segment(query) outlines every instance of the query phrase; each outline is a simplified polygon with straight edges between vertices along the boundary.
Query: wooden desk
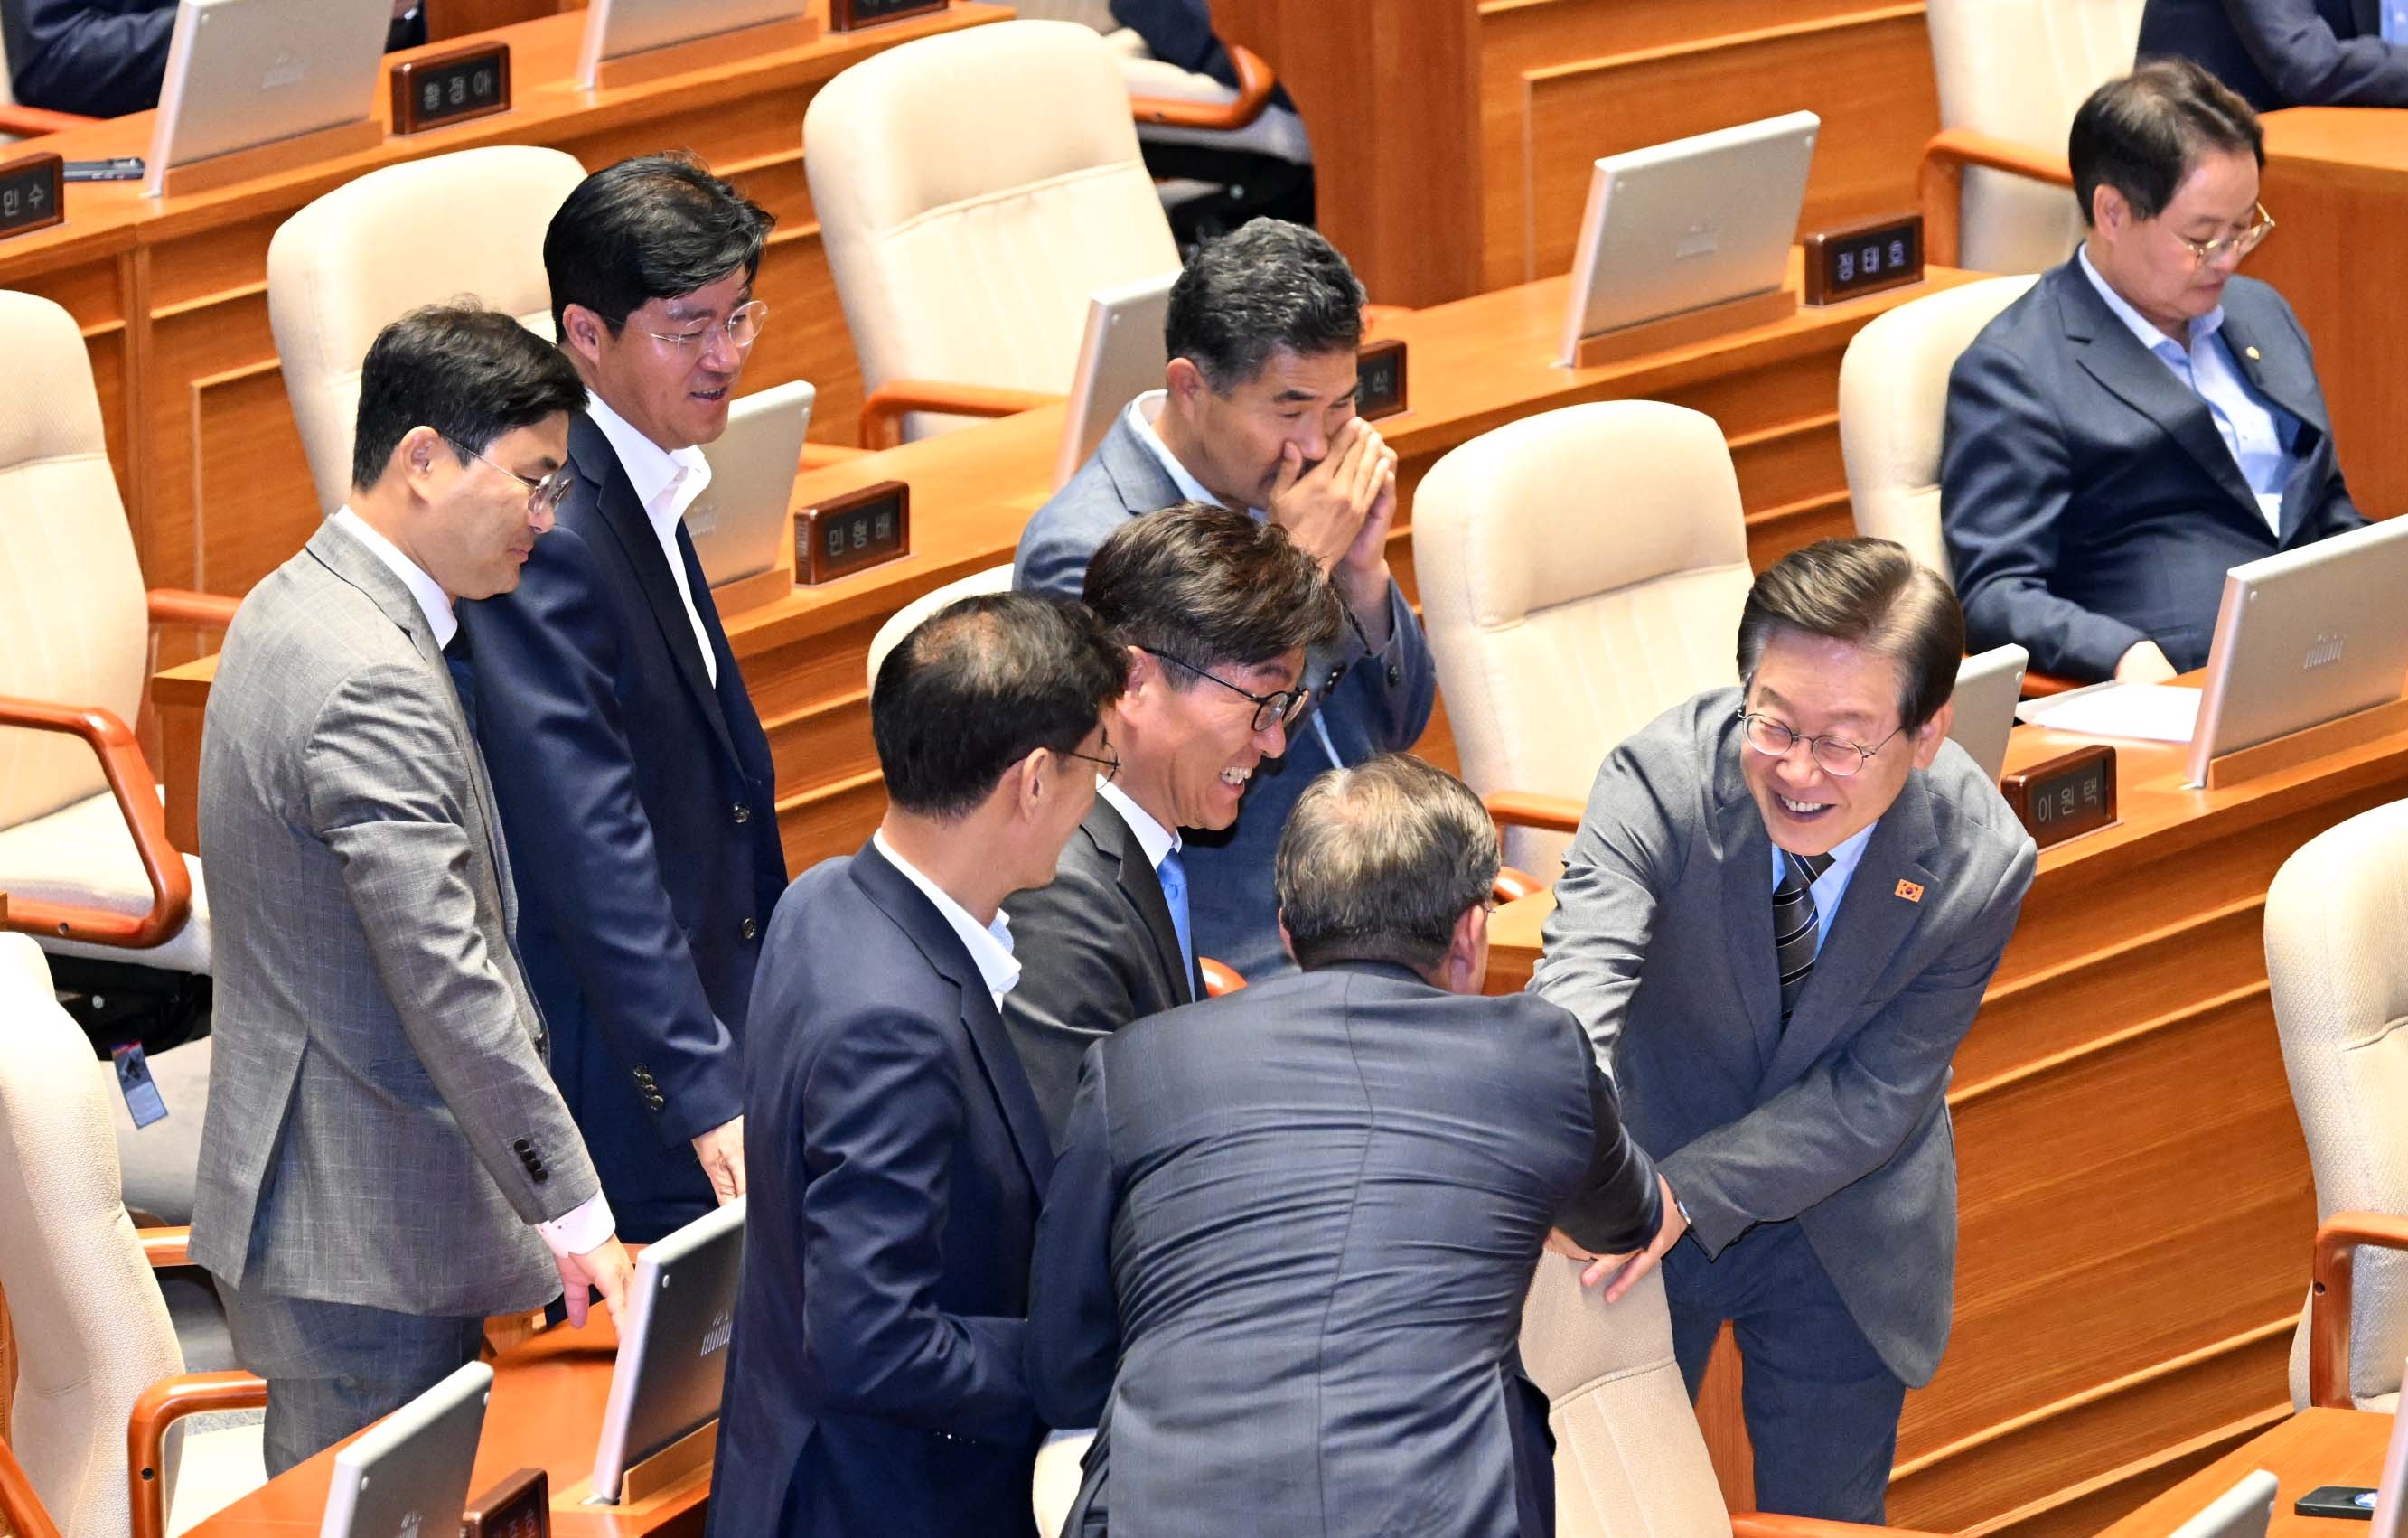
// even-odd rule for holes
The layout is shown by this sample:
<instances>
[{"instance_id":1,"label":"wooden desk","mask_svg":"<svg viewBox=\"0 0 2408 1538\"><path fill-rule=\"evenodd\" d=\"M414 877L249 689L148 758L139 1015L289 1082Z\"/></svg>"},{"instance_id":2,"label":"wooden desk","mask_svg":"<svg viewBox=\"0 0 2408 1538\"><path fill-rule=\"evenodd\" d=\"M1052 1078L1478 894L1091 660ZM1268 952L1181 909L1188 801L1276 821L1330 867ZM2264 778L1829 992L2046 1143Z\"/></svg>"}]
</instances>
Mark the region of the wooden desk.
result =
<instances>
[{"instance_id":1,"label":"wooden desk","mask_svg":"<svg viewBox=\"0 0 2408 1538\"><path fill-rule=\"evenodd\" d=\"M2107 1530L2100 1538L2163 1538L2250 1473L2260 1469L2275 1473L2281 1481L2268 1538L2343 1538L2358 1530L2333 1518L2300 1516L2292 1509L2299 1499L2318 1487L2330 1484L2375 1486L2393 1425L2392 1416L2349 1410L2312 1408L2300 1413L2214 1461Z\"/></svg>"},{"instance_id":2,"label":"wooden desk","mask_svg":"<svg viewBox=\"0 0 2408 1538\"><path fill-rule=\"evenodd\" d=\"M779 217L757 290L775 310L745 376L748 389L808 377L819 387L813 431L824 438L852 440L860 395L855 355L825 267L803 172L800 121L818 87L852 63L913 37L1008 18L1003 6L957 3L948 11L764 54L731 67L591 93L571 87L584 13L547 16L496 31L512 48L515 109L209 194L148 200L136 183L70 185L64 224L0 243L0 285L48 295L77 317L91 353L109 443L148 582L238 596L303 543L320 517L268 329L265 258L270 237L290 213L339 184L384 165L490 143L532 143L563 149L592 168L640 152L688 147ZM147 154L155 114L140 113L50 137L42 145L71 159ZM194 654L180 636L169 640L168 661ZM475 231L430 231L429 238L474 238Z\"/></svg>"},{"instance_id":3,"label":"wooden desk","mask_svg":"<svg viewBox=\"0 0 2408 1538\"><path fill-rule=\"evenodd\" d=\"M700 1538L708 1502L710 1473L707 1465L635 1513L615 1508L561 1504L562 1493L591 1476L618 1341L606 1311L597 1308L583 1330L559 1325L503 1353L494 1362L495 1375L471 1482L472 1497L522 1467L546 1468L553 1499L552 1531L565 1538ZM319 1531L331 1479L333 1448L304 1462L191 1530L194 1538L269 1538Z\"/></svg>"},{"instance_id":4,"label":"wooden desk","mask_svg":"<svg viewBox=\"0 0 2408 1538\"><path fill-rule=\"evenodd\" d=\"M2305 1293L2315 1215L2310 1169L2277 1047L2262 948L2263 897L2280 863L2311 837L2351 814L2408 795L2408 732L2283 773L2215 792L2183 789L2183 748L2118 742L2120 824L2044 851L2018 927L1956 1062L1949 1098L1959 1160L1959 1237L1955 1332L1936 1380L1908 1398L1888 1509L1894 1524L1934 1531L2086 1535L2288 1414L2286 1355ZM1500 910L1492 924L1492 988L1516 987L1528 973L1550 899L1540 896ZM2010 769L2054 757L2081 740L2018 726L2008 755ZM1723 1459L1733 1449L1725 1420L1703 1417Z\"/></svg>"}]
</instances>

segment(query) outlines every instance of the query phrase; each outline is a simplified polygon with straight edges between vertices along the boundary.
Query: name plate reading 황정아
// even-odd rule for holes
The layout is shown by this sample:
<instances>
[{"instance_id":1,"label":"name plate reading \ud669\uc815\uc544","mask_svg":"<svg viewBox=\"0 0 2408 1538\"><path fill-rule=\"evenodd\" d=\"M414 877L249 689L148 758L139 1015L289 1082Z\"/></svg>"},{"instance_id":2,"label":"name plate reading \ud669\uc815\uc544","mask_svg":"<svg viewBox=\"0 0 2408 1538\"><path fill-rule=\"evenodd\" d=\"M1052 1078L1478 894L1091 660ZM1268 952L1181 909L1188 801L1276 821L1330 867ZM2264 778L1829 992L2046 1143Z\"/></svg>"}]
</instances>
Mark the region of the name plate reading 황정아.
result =
<instances>
[{"instance_id":1,"label":"name plate reading \ud669\uc815\uc544","mask_svg":"<svg viewBox=\"0 0 2408 1538\"><path fill-rule=\"evenodd\" d=\"M1357 415L1367 419L1378 419L1398 414L1407 409L1407 343L1401 338L1390 338L1365 341L1358 352Z\"/></svg>"},{"instance_id":2,"label":"name plate reading \ud669\uc815\uc544","mask_svg":"<svg viewBox=\"0 0 2408 1538\"><path fill-rule=\"evenodd\" d=\"M909 485L901 481L885 481L827 499L796 511L795 523L796 557L795 581L801 586L821 583L909 553Z\"/></svg>"},{"instance_id":3,"label":"name plate reading \ud669\uc815\uc544","mask_svg":"<svg viewBox=\"0 0 2408 1538\"><path fill-rule=\"evenodd\" d=\"M2097 743L2001 778L2000 791L2038 846L2043 848L2116 823L2115 749Z\"/></svg>"},{"instance_id":4,"label":"name plate reading \ud669\uc815\uc544","mask_svg":"<svg viewBox=\"0 0 2408 1538\"><path fill-rule=\"evenodd\" d=\"M396 62L390 66L393 132L405 135L509 110L511 103L510 51L507 42L484 42L423 57Z\"/></svg>"},{"instance_id":5,"label":"name plate reading \ud669\uc815\uc544","mask_svg":"<svg viewBox=\"0 0 2408 1538\"><path fill-rule=\"evenodd\" d=\"M1925 274L1922 215L1915 213L1864 222L1807 236L1801 242L1804 258L1804 303L1811 306L1834 304L1920 281Z\"/></svg>"},{"instance_id":6,"label":"name plate reading \ud669\uc815\uc544","mask_svg":"<svg viewBox=\"0 0 2408 1538\"><path fill-rule=\"evenodd\" d=\"M0 237L22 234L60 223L64 219L64 160L57 153L40 152L0 161Z\"/></svg>"},{"instance_id":7,"label":"name plate reading \ud669\uc815\uc544","mask_svg":"<svg viewBox=\"0 0 2408 1538\"><path fill-rule=\"evenodd\" d=\"M946 9L950 0L829 0L829 31L847 32L903 18L935 13Z\"/></svg>"}]
</instances>

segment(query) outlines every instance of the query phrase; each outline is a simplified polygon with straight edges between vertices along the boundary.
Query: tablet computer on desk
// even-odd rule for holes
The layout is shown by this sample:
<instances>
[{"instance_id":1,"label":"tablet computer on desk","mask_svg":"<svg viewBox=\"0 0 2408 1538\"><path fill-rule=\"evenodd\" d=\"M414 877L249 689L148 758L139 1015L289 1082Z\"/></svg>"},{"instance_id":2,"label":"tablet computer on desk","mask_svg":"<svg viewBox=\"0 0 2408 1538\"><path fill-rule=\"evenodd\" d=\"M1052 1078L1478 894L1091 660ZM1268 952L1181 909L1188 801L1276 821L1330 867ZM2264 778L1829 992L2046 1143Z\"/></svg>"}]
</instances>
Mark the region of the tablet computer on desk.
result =
<instances>
[{"instance_id":1,"label":"tablet computer on desk","mask_svg":"<svg viewBox=\"0 0 2408 1538\"><path fill-rule=\"evenodd\" d=\"M1955 708L1949 736L1967 751L1987 778L1996 783L2002 771L2028 657L2026 648L2010 644L1968 656L1961 662L1951 700Z\"/></svg>"},{"instance_id":2,"label":"tablet computer on desk","mask_svg":"<svg viewBox=\"0 0 2408 1538\"><path fill-rule=\"evenodd\" d=\"M683 520L709 586L716 588L768 571L781 556L787 535L795 482L815 398L814 385L794 381L741 398L731 405L725 428L716 441L702 448L711 471L710 482L687 509Z\"/></svg>"},{"instance_id":3,"label":"tablet computer on desk","mask_svg":"<svg viewBox=\"0 0 2408 1538\"><path fill-rule=\"evenodd\" d=\"M494 1373L484 1363L468 1363L337 1452L320 1538L434 1538L460 1531Z\"/></svg>"},{"instance_id":4,"label":"tablet computer on desk","mask_svg":"<svg viewBox=\"0 0 2408 1538\"><path fill-rule=\"evenodd\" d=\"M621 1336L592 1481L595 1502L618 1504L627 1471L702 1428L718 1416L741 1270L746 1199L738 1197L645 1249L638 1256L624 1308Z\"/></svg>"},{"instance_id":5,"label":"tablet computer on desk","mask_svg":"<svg viewBox=\"0 0 2408 1538\"><path fill-rule=\"evenodd\" d=\"M1131 400L1139 395L1164 387L1167 360L1166 328L1169 290L1179 275L1176 270L1092 294L1066 413L1064 434L1057 453L1052 487L1057 491L1093 453Z\"/></svg>"}]
</instances>

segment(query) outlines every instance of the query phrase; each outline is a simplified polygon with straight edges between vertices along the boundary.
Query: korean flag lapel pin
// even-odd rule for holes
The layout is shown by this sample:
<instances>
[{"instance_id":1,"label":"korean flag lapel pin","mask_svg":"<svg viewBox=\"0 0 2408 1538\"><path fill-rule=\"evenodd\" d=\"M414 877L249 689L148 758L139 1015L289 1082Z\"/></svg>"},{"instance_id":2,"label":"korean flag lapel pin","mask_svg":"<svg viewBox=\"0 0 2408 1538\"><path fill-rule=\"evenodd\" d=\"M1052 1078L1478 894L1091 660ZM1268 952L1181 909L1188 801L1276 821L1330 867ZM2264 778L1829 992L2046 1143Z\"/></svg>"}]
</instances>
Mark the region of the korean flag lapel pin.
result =
<instances>
[{"instance_id":1,"label":"korean flag lapel pin","mask_svg":"<svg viewBox=\"0 0 2408 1538\"><path fill-rule=\"evenodd\" d=\"M1896 885L1895 892L1896 896L1912 903L1919 904L1925 895L1925 886L1916 883L1900 879Z\"/></svg>"}]
</instances>

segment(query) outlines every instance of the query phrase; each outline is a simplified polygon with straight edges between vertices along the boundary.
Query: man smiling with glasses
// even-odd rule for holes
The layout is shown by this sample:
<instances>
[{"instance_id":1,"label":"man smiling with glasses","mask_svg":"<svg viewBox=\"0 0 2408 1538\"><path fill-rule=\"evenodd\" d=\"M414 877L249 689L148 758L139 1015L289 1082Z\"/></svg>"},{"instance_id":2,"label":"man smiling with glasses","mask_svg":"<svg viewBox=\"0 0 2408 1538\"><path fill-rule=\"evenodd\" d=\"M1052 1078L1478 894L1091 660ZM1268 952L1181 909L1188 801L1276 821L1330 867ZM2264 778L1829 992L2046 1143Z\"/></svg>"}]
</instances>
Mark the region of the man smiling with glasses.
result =
<instances>
[{"instance_id":1,"label":"man smiling with glasses","mask_svg":"<svg viewBox=\"0 0 2408 1538\"><path fill-rule=\"evenodd\" d=\"M752 295L771 219L690 159L651 155L607 167L580 184L554 218L544 244L556 335L590 393L569 425L567 461L552 484L530 495L556 499L558 526L531 559L514 596L462 608L474 717L490 763L522 899L521 951L554 1039L552 1067L629 1239L654 1240L743 1190L740 1049L762 929L784 883L770 755L681 520L711 475L698 446L716 439L768 308Z\"/></svg>"},{"instance_id":2,"label":"man smiling with glasses","mask_svg":"<svg viewBox=\"0 0 2408 1538\"><path fill-rule=\"evenodd\" d=\"M2227 568L2361 525L2344 482L2306 336L2280 294L2235 269L2276 227L2258 197L2263 133L2248 105L2192 62L2161 59L2099 88L2077 112L2070 137L2070 165L2089 233L2080 250L1989 323L1956 363L1949 383L1942 479L1942 522L1973 645L2025 644L2035 668L2080 680L2157 681L2204 665Z\"/></svg>"}]
</instances>

